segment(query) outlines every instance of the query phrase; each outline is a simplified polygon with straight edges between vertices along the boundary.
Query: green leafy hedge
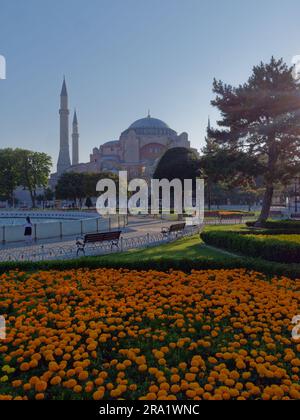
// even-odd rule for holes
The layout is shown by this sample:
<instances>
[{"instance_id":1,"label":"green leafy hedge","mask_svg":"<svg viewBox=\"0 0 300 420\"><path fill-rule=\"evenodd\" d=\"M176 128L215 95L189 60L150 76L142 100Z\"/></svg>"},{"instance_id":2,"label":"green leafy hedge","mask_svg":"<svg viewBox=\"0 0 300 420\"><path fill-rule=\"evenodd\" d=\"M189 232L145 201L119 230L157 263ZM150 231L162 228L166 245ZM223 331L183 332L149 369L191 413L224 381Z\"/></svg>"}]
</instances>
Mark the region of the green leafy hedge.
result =
<instances>
[{"instance_id":1,"label":"green leafy hedge","mask_svg":"<svg viewBox=\"0 0 300 420\"><path fill-rule=\"evenodd\" d=\"M113 268L118 269L122 268L132 270L151 270L164 271L177 270L189 273L193 270L237 269L242 268L264 273L268 276L285 276L294 279L300 279L300 264L285 264L266 261L259 258L239 257L234 257L215 260L208 259L204 257L200 257L197 259L172 259L163 257L159 259L138 259L138 255L135 261L112 260L108 257L88 257L62 261L26 262L12 262L0 263L0 273L6 273L11 270L29 271L46 270L64 270L86 268L84 269Z\"/></svg>"},{"instance_id":2,"label":"green leafy hedge","mask_svg":"<svg viewBox=\"0 0 300 420\"><path fill-rule=\"evenodd\" d=\"M264 228L257 228L253 229L249 228L249 229L242 230L238 233L247 235L251 234L252 235L300 235L300 229L294 228L280 228L282 229L274 228L270 229Z\"/></svg>"},{"instance_id":3,"label":"green leafy hedge","mask_svg":"<svg viewBox=\"0 0 300 420\"><path fill-rule=\"evenodd\" d=\"M248 256L261 258L269 261L273 261L283 263L300 263L300 245L290 242L271 240L264 240L255 238L255 236L249 236L241 235L240 233L224 231L209 231L201 233L201 237L204 242L209 245L235 252Z\"/></svg>"},{"instance_id":4,"label":"green leafy hedge","mask_svg":"<svg viewBox=\"0 0 300 420\"><path fill-rule=\"evenodd\" d=\"M274 220L270 220L263 223L261 227L268 229L282 229L299 230L300 232L300 221L290 220L277 220L279 221ZM249 227L254 227L256 222L248 222L245 224Z\"/></svg>"}]
</instances>

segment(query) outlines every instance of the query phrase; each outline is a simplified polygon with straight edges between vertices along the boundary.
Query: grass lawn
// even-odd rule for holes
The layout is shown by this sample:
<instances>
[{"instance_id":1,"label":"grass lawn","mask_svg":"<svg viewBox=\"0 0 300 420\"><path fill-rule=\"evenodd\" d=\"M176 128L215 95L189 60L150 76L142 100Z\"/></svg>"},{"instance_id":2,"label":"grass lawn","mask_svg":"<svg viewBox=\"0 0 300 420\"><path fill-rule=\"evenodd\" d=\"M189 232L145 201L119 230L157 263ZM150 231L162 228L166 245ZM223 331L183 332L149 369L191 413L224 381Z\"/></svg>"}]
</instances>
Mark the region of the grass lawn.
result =
<instances>
[{"instance_id":1,"label":"grass lawn","mask_svg":"<svg viewBox=\"0 0 300 420\"><path fill-rule=\"evenodd\" d=\"M114 254L109 256L105 256L105 260L109 261L128 262L136 260L150 260L167 259L180 260L184 259L199 260L224 261L224 259L232 261L239 257L230 256L226 251L215 250L210 247L206 246L198 235L195 236L181 239L175 242L165 244L155 247L142 250L134 250L121 254ZM205 230L241 230L245 225L234 225L230 226L226 225L218 226L207 226Z\"/></svg>"},{"instance_id":2,"label":"grass lawn","mask_svg":"<svg viewBox=\"0 0 300 420\"><path fill-rule=\"evenodd\" d=\"M44 261L35 263L29 262L9 262L0 264L0 273L6 273L12 270L18 269L26 272L32 272L40 270L56 270L77 269L84 268L88 269L107 268L123 268L131 270L150 270L167 271L172 269L187 272L194 270L227 269L245 268L246 269L264 273L268 276L285 276L291 278L300 278L300 264L292 264L276 263L258 258L252 258L248 256L239 255L223 250L217 249L207 245L200 239L199 234L195 236L181 239L171 243L140 250L134 250L124 253L119 253L93 257L84 257L71 260ZM230 231L246 229L245 225L228 225L218 226L207 226L205 230L221 230Z\"/></svg>"},{"instance_id":3,"label":"grass lawn","mask_svg":"<svg viewBox=\"0 0 300 420\"><path fill-rule=\"evenodd\" d=\"M212 250L211 248L207 247L197 235L189 238L184 238L172 243L162 245L155 247L142 250L135 250L122 254L114 254L109 256L105 256L106 261L107 260L122 262L127 262L133 260L154 260L163 258L176 260L181 259L208 259L212 260L219 259L224 259L224 252Z\"/></svg>"},{"instance_id":4,"label":"grass lawn","mask_svg":"<svg viewBox=\"0 0 300 420\"><path fill-rule=\"evenodd\" d=\"M140 250L134 250L120 254L107 255L102 257L96 257L94 262L98 261L99 266L110 267L127 267L131 269L138 267L148 269L158 269L171 268L184 270L188 267L196 269L225 268L246 268L250 270L259 271L271 276L278 275L285 275L291 278L300 278L300 264L290 264L278 263L236 254L209 246L204 243L198 235L181 239L177 241L151 248ZM217 230L232 231L246 229L245 225L223 225L221 226L207 226L205 230Z\"/></svg>"}]
</instances>

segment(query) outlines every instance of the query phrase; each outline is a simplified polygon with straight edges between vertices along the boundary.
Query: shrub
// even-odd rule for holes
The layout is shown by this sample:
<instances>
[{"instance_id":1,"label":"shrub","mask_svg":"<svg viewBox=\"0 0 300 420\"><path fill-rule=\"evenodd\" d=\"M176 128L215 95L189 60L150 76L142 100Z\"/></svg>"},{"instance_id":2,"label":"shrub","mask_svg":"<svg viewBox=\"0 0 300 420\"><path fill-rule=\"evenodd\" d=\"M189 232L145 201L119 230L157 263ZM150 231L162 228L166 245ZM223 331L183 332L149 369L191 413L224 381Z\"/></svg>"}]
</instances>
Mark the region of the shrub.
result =
<instances>
[{"instance_id":1,"label":"shrub","mask_svg":"<svg viewBox=\"0 0 300 420\"><path fill-rule=\"evenodd\" d=\"M221 248L246 255L246 256L257 257L272 261L288 263L300 263L300 245L286 241L280 241L270 239L264 240L255 238L255 235L249 236L241 235L240 233L223 231L210 231L201 233L201 237L205 243Z\"/></svg>"},{"instance_id":2,"label":"shrub","mask_svg":"<svg viewBox=\"0 0 300 420\"><path fill-rule=\"evenodd\" d=\"M264 223L263 223L261 227L268 229L282 229L299 230L300 232L300 221L290 220L279 220L277 221L273 220L269 220ZM245 224L249 227L254 227L256 222L250 221L252 222L248 222Z\"/></svg>"},{"instance_id":3,"label":"shrub","mask_svg":"<svg viewBox=\"0 0 300 420\"><path fill-rule=\"evenodd\" d=\"M241 231L238 233L249 235L249 234L254 235L300 235L300 229L294 228L285 228L279 229L275 228L269 229L271 228L253 229L249 228L248 230Z\"/></svg>"},{"instance_id":4,"label":"shrub","mask_svg":"<svg viewBox=\"0 0 300 420\"><path fill-rule=\"evenodd\" d=\"M125 261L120 257L120 261L104 256L102 257L88 257L62 261L60 260L54 261L32 262L6 262L0 263L0 273L6 273L12 270L16 270L30 272L40 270L64 270L85 268L87 269L108 268L136 270L140 271L149 270L157 270L167 272L171 270L178 270L188 273L195 270L231 269L240 268L244 268L248 270L258 271L266 274L269 276L279 276L283 275L293 279L300 278L300 264L287 264L271 262L259 258L243 257L235 257L229 258L225 255L223 259L213 260L202 257L195 259L184 258L180 259L174 259L162 257L158 259L139 259L138 256L135 260Z\"/></svg>"}]
</instances>

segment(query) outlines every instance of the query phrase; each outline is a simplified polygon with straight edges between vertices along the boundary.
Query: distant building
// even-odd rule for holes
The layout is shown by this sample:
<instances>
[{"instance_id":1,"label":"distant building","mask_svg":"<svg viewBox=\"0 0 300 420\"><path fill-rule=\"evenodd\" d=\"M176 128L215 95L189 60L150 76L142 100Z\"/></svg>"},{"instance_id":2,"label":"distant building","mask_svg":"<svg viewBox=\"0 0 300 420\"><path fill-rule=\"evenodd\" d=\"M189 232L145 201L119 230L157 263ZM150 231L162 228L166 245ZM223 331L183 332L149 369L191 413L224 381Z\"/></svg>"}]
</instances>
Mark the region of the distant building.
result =
<instances>
[{"instance_id":1,"label":"distant building","mask_svg":"<svg viewBox=\"0 0 300 420\"><path fill-rule=\"evenodd\" d=\"M59 156L57 164L57 172L51 175L50 184L53 188L58 179L63 173L72 171L79 172L96 173L105 171L114 172L118 172L124 170L128 171L129 178L136 177L143 177L147 178L152 175L159 160L168 149L176 147L181 147L190 148L190 144L187 133L183 133L179 135L164 122L160 119L152 118L149 112L147 117L137 120L122 132L118 140L109 141L97 147L95 147L90 155L90 161L86 163L79 163L79 139L78 120L76 112L74 113L72 127L72 163L70 158L69 137L69 121L68 94L65 80L64 79L60 97L60 147Z\"/></svg>"}]
</instances>

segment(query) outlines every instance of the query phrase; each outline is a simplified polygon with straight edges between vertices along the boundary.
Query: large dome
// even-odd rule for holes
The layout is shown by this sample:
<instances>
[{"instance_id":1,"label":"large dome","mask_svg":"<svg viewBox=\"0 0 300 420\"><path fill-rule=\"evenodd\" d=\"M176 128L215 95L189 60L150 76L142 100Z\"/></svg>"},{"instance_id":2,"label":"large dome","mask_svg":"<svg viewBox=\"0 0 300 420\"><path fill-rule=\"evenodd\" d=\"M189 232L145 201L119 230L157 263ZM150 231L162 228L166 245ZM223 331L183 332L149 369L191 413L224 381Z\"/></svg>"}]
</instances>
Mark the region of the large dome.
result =
<instances>
[{"instance_id":1,"label":"large dome","mask_svg":"<svg viewBox=\"0 0 300 420\"><path fill-rule=\"evenodd\" d=\"M148 116L148 117L140 119L136 121L132 124L130 125L129 129L149 129L169 129L169 127L166 123L159 119L153 118L150 116Z\"/></svg>"}]
</instances>

